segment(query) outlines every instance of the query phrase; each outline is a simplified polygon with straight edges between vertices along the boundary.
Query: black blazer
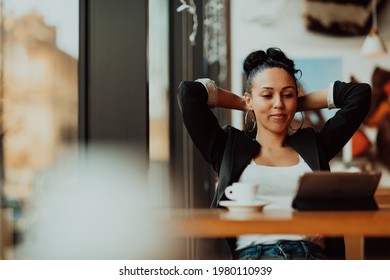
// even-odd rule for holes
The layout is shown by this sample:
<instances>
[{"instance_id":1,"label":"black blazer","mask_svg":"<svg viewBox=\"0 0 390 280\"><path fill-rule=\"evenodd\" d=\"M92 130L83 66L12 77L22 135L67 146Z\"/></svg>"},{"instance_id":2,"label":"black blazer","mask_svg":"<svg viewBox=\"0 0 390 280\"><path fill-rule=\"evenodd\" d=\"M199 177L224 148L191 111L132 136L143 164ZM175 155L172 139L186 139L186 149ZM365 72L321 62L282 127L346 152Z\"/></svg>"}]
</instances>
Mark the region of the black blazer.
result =
<instances>
[{"instance_id":1,"label":"black blazer","mask_svg":"<svg viewBox=\"0 0 390 280\"><path fill-rule=\"evenodd\" d=\"M211 164L219 176L219 181L215 195L211 203L211 207L216 208L224 195L225 188L238 180L242 172L254 156L258 154L261 148L260 144L242 131L230 126L221 127L211 109L207 104L208 94L204 86L200 82L184 81L179 85L178 92L179 106L182 112L184 123L192 140L207 162ZM362 123L370 108L371 94L371 87L367 84L347 83L335 81L333 91L334 104L339 109L332 118L328 120L318 132L311 128L302 129L291 135L287 136L287 141L303 158L313 171L322 170L330 170L329 161L340 152ZM326 241L328 258L345 259L344 243L340 237L334 246ZM234 240L229 239L230 247L234 252ZM335 247L337 252L334 252Z\"/></svg>"}]
</instances>

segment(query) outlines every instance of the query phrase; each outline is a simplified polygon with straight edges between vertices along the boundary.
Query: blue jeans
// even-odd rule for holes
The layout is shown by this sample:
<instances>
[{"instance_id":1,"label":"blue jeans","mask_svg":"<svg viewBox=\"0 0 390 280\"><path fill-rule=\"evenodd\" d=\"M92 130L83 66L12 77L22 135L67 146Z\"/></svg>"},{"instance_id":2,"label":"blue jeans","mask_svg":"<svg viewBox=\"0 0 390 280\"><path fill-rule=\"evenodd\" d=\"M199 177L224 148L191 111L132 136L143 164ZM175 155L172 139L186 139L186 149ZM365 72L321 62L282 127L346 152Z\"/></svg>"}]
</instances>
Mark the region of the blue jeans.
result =
<instances>
[{"instance_id":1,"label":"blue jeans","mask_svg":"<svg viewBox=\"0 0 390 280\"><path fill-rule=\"evenodd\" d=\"M274 244L261 245L263 244L256 245L236 251L235 254L234 259L243 260L323 260L327 259L322 248L316 244L310 242L304 241L297 241L281 240Z\"/></svg>"}]
</instances>

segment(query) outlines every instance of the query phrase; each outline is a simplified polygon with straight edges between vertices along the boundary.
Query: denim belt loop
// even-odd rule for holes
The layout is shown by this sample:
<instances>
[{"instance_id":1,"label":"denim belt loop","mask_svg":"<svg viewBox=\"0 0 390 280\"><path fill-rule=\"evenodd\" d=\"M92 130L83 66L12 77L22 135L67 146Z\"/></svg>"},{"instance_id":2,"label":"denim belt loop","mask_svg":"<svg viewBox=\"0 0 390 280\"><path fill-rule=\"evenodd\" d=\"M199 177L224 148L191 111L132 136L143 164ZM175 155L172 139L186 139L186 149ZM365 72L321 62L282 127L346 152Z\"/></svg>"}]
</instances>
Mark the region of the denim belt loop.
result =
<instances>
[{"instance_id":1,"label":"denim belt loop","mask_svg":"<svg viewBox=\"0 0 390 280\"><path fill-rule=\"evenodd\" d=\"M257 256L261 256L263 249L263 245L261 244L259 244L255 247L257 248L256 253Z\"/></svg>"},{"instance_id":2,"label":"denim belt loop","mask_svg":"<svg viewBox=\"0 0 390 280\"><path fill-rule=\"evenodd\" d=\"M305 252L305 258L308 258L309 252L309 250L307 246L306 241L300 241L301 244Z\"/></svg>"},{"instance_id":3,"label":"denim belt loop","mask_svg":"<svg viewBox=\"0 0 390 280\"><path fill-rule=\"evenodd\" d=\"M285 260L289 259L288 255L285 254L287 253L285 253L283 248L284 246L284 242L282 241L278 241L276 244L276 245L279 250L280 255L282 255Z\"/></svg>"}]
</instances>

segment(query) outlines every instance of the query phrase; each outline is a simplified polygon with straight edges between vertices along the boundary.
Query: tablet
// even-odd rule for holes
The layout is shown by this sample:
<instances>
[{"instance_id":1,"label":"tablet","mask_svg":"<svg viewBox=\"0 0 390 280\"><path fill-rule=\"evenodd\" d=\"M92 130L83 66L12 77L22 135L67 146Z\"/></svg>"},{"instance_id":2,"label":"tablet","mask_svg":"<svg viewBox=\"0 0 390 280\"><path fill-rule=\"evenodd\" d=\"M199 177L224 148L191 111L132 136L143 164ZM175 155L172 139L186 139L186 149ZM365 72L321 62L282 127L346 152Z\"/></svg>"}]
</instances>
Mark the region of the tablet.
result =
<instances>
[{"instance_id":1,"label":"tablet","mask_svg":"<svg viewBox=\"0 0 390 280\"><path fill-rule=\"evenodd\" d=\"M377 210L378 208L374 195L379 183L381 176L381 172L332 172L320 171L303 174L300 178L296 195L293 200L292 207L297 210Z\"/></svg>"}]
</instances>

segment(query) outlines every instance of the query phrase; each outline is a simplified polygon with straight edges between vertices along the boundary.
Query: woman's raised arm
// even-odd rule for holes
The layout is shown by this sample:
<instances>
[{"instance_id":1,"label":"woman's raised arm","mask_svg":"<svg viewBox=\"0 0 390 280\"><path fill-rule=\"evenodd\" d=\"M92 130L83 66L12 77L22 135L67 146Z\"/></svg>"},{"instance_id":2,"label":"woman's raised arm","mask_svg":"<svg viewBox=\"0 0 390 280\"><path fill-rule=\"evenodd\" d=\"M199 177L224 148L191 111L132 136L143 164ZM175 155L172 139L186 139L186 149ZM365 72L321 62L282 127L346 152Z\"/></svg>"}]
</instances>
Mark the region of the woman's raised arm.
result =
<instances>
[{"instance_id":1,"label":"woman's raised arm","mask_svg":"<svg viewBox=\"0 0 390 280\"><path fill-rule=\"evenodd\" d=\"M304 111L317 110L325 108L335 108L333 107L329 107L331 101L329 99L329 89L327 88L323 88L325 89L318 90L303 96L298 97L298 100L297 111Z\"/></svg>"},{"instance_id":2,"label":"woman's raised arm","mask_svg":"<svg viewBox=\"0 0 390 280\"><path fill-rule=\"evenodd\" d=\"M206 87L209 96L208 99L208 104L212 107L216 107L230 109L240 110L245 111L247 109L244 97L236 94L230 91L216 86L214 81L210 79L205 78L195 80L201 83Z\"/></svg>"}]
</instances>

